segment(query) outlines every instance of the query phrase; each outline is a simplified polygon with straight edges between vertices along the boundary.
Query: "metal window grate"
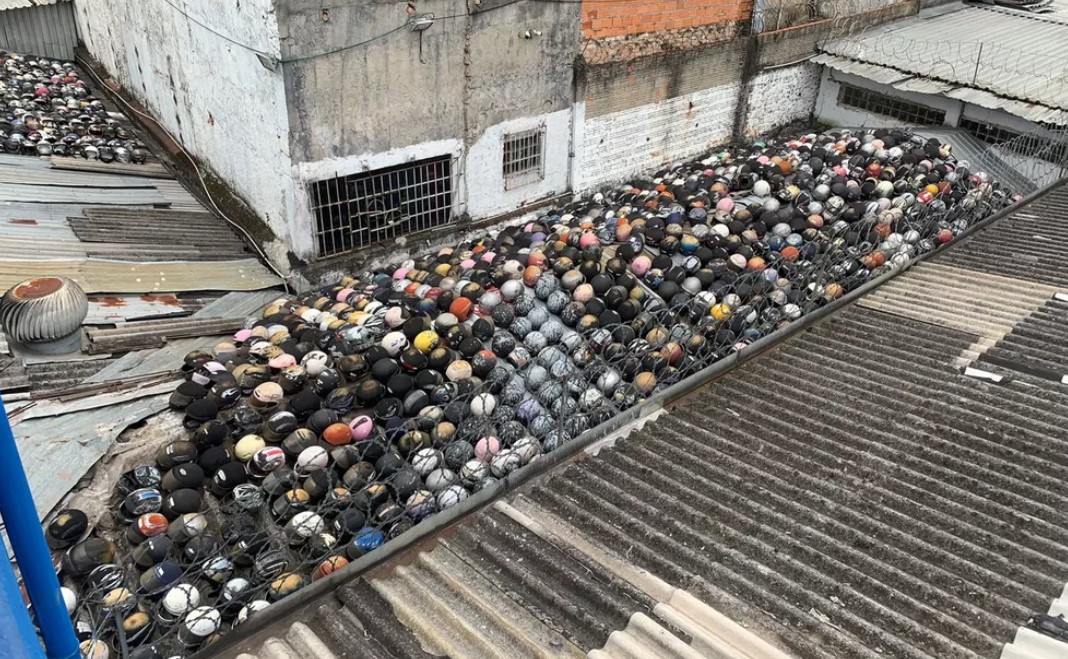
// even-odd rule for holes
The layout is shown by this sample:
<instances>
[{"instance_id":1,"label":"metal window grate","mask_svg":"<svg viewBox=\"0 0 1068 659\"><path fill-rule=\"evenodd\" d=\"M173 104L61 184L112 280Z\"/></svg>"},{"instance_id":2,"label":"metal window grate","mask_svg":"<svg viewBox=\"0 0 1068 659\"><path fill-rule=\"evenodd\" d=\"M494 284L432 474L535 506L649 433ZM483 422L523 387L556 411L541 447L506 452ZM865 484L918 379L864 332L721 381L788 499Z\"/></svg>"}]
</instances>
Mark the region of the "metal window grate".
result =
<instances>
[{"instance_id":1,"label":"metal window grate","mask_svg":"<svg viewBox=\"0 0 1068 659\"><path fill-rule=\"evenodd\" d=\"M913 125L940 125L944 123L945 112L906 101L876 92L844 84L840 84L838 100L840 104L898 119Z\"/></svg>"},{"instance_id":2,"label":"metal window grate","mask_svg":"<svg viewBox=\"0 0 1068 659\"><path fill-rule=\"evenodd\" d=\"M985 142L992 144L997 144L1010 141L1020 137L1019 133L1003 129L993 125L966 118L961 118L959 126L977 138Z\"/></svg>"},{"instance_id":3,"label":"metal window grate","mask_svg":"<svg viewBox=\"0 0 1068 659\"><path fill-rule=\"evenodd\" d=\"M543 126L534 129L508 135L504 138L503 161L503 172L505 180L505 189L510 189L544 179L544 140L545 130Z\"/></svg>"},{"instance_id":4,"label":"metal window grate","mask_svg":"<svg viewBox=\"0 0 1068 659\"><path fill-rule=\"evenodd\" d=\"M319 256L327 256L348 251L450 223L453 219L454 167L450 155L373 171L314 182L309 185L312 209L316 219L316 233Z\"/></svg>"},{"instance_id":5,"label":"metal window grate","mask_svg":"<svg viewBox=\"0 0 1068 659\"><path fill-rule=\"evenodd\" d=\"M958 126L982 141L1023 156L1038 156L1045 160L1057 163L1068 162L1068 146L1065 142L1064 131L1047 131L1031 135L1026 135L990 124L962 117Z\"/></svg>"}]
</instances>

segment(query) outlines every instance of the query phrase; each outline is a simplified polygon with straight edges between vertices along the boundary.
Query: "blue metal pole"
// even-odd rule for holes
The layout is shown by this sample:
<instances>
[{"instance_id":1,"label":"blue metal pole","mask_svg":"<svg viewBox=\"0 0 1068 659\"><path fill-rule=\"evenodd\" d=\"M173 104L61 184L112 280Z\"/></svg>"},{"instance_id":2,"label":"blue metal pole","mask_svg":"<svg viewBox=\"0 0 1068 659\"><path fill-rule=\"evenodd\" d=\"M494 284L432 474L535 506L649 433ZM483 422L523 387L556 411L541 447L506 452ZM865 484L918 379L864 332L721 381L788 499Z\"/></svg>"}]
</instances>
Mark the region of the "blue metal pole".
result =
<instances>
[{"instance_id":1,"label":"blue metal pole","mask_svg":"<svg viewBox=\"0 0 1068 659\"><path fill-rule=\"evenodd\" d=\"M13 570L9 561L5 560L8 554L6 544L0 540L0 595L0 647L7 649L3 654L13 657L25 657L29 659L44 659L45 655L27 610Z\"/></svg>"},{"instance_id":2,"label":"blue metal pole","mask_svg":"<svg viewBox=\"0 0 1068 659\"><path fill-rule=\"evenodd\" d=\"M52 659L74 659L80 656L79 645L62 597L60 586L43 533L12 431L0 395L0 409L5 412L0 420L0 484L0 514L3 518L38 625L48 656Z\"/></svg>"}]
</instances>

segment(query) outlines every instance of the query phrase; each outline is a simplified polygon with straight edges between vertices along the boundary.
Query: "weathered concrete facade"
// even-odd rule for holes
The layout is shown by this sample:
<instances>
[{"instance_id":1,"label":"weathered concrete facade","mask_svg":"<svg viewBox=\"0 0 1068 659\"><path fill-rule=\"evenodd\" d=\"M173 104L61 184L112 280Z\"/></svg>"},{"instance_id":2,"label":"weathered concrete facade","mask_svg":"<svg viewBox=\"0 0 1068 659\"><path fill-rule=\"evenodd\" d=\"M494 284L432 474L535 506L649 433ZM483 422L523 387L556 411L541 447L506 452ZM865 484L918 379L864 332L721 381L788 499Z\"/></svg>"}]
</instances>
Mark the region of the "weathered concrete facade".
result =
<instances>
[{"instance_id":1,"label":"weathered concrete facade","mask_svg":"<svg viewBox=\"0 0 1068 659\"><path fill-rule=\"evenodd\" d=\"M578 186L579 190L621 181L639 172L653 170L676 159L689 157L738 137L763 134L813 115L820 85L819 66L806 62L816 54L820 40L845 35L868 26L917 12L917 0L837 0L815 3L799 0L774 0L732 4L694 3L675 18L669 13L666 25L676 26L659 31L648 31L657 23L641 19L643 3L608 3L639 8L626 19L591 2L585 13L586 102Z\"/></svg>"},{"instance_id":2,"label":"weathered concrete facade","mask_svg":"<svg viewBox=\"0 0 1068 659\"><path fill-rule=\"evenodd\" d=\"M502 213L571 188L576 115L581 119L582 102L575 103L573 66L580 42L580 4L483 0L466 7L447 0L429 0L411 4L386 0L339 0L329 3L300 0L247 0L222 6L202 0L187 0L180 10L161 0L78 2L79 29L88 51L193 154L228 183L300 259L315 259L314 221L307 192L308 183L435 156L452 155L458 172L453 212L479 218ZM526 185L504 189L502 168L503 137L528 128L544 130L544 177ZM422 32L408 29L409 15L434 14L433 26Z\"/></svg>"},{"instance_id":3,"label":"weathered concrete facade","mask_svg":"<svg viewBox=\"0 0 1068 659\"><path fill-rule=\"evenodd\" d=\"M105 2L75 2L80 37L88 50L127 91L136 96L158 121L190 151L231 186L283 241L290 238L288 219L291 187L288 178L290 140L282 73L265 69L253 51L222 39L197 23L207 24L237 42L277 57L280 48L272 0L243 0L239 3L228 3L226 12L211 0L185 0L184 14L162 0L109 0Z\"/></svg>"},{"instance_id":4,"label":"weathered concrete facade","mask_svg":"<svg viewBox=\"0 0 1068 659\"><path fill-rule=\"evenodd\" d=\"M435 156L451 155L459 165L456 211L481 219L569 189L575 112L573 62L579 47L579 4L561 3L484 1L468 14L457 10L457 3L439 0L418 3L416 14L435 14L434 25L421 34L403 27L408 17L407 2L341 1L324 10L322 3L302 0L278 4L283 61L295 60L284 64L294 183L294 250L303 256L312 255L314 221L304 190L308 183ZM533 128L545 129L544 178L519 188L506 190L503 184L502 153L504 135ZM365 45L322 57L303 58L340 49L359 42ZM395 33L375 38L399 27Z\"/></svg>"},{"instance_id":5,"label":"weathered concrete facade","mask_svg":"<svg viewBox=\"0 0 1068 659\"><path fill-rule=\"evenodd\" d=\"M322 256L310 188L315 183L443 156L451 161L451 207L455 218L488 219L559 194L611 184L740 136L771 132L779 126L812 116L819 84L817 67L808 63L820 40L917 12L917 0L835 0L813 4L803 0L672 3L598 0L590 3L499 0L412 0L244 0L224 5L197 0L174 6L162 0L78 1L79 30L89 51L191 151L234 189L297 257L308 262ZM507 136L526 131L541 132L541 174L520 184L508 184L502 166ZM409 20L434 17L425 31L410 30Z\"/></svg>"}]
</instances>

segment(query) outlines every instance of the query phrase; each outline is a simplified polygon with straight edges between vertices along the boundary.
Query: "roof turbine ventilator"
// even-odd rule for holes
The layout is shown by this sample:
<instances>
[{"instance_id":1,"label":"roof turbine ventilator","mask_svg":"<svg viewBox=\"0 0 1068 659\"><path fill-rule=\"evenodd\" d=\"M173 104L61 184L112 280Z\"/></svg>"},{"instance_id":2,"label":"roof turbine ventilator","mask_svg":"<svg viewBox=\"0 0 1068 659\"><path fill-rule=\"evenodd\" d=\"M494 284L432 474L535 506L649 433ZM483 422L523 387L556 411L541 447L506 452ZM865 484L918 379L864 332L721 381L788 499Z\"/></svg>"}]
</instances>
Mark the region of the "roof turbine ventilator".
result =
<instances>
[{"instance_id":1,"label":"roof turbine ventilator","mask_svg":"<svg viewBox=\"0 0 1068 659\"><path fill-rule=\"evenodd\" d=\"M29 279L12 286L0 300L0 325L9 339L35 352L49 354L60 354L77 351L81 342L81 325L88 313L89 305L87 296L77 283L66 277L46 276Z\"/></svg>"}]
</instances>

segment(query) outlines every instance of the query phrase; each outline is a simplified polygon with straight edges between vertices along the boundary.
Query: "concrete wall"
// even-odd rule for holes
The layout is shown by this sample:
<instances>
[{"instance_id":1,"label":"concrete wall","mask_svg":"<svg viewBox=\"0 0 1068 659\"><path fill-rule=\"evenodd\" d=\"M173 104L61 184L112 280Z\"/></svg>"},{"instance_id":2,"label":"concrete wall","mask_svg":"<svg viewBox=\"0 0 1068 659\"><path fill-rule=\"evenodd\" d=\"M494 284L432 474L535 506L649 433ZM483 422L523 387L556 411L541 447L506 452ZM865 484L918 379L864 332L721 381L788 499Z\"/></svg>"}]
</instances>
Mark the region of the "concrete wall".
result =
<instances>
[{"instance_id":1,"label":"concrete wall","mask_svg":"<svg viewBox=\"0 0 1068 659\"><path fill-rule=\"evenodd\" d=\"M882 85L862 77L835 70L829 67L823 67L820 89L815 112L819 120L834 126L857 127L877 126L881 127L908 126L913 124L896 118L838 104L838 95L842 84L870 90L889 95L930 108L942 110L946 113L944 126L957 126L962 106L960 101L938 96L899 91L887 85Z\"/></svg>"},{"instance_id":2,"label":"concrete wall","mask_svg":"<svg viewBox=\"0 0 1068 659\"><path fill-rule=\"evenodd\" d=\"M616 62L590 67L587 74L585 116L578 158L580 164L576 189L583 190L619 181L639 173L651 170L673 160L698 154L710 147L730 140L735 120L745 58L745 40L733 40L687 52L652 56L629 62Z\"/></svg>"},{"instance_id":3,"label":"concrete wall","mask_svg":"<svg viewBox=\"0 0 1068 659\"><path fill-rule=\"evenodd\" d=\"M183 0L181 12L162 0L107 0L75 3L80 37L91 54L189 150L214 170L284 240L288 235L287 215L291 196L289 137L282 73L265 69L252 51L224 40L194 22L194 18L235 41L278 56L278 30L270 0L245 0L228 4L225 12L213 0Z\"/></svg>"},{"instance_id":4,"label":"concrete wall","mask_svg":"<svg viewBox=\"0 0 1068 659\"><path fill-rule=\"evenodd\" d=\"M806 62L798 65L782 67L761 72L751 81L744 128L744 133L749 136L766 134L784 125L809 118L814 113L821 80L821 66Z\"/></svg>"},{"instance_id":5,"label":"concrete wall","mask_svg":"<svg viewBox=\"0 0 1068 659\"><path fill-rule=\"evenodd\" d=\"M731 138L741 83L730 83L586 120L583 132L582 163L577 190L588 190L627 179L641 173L649 172L671 161L697 155Z\"/></svg>"},{"instance_id":6,"label":"concrete wall","mask_svg":"<svg viewBox=\"0 0 1068 659\"><path fill-rule=\"evenodd\" d=\"M322 3L295 0L278 3L283 59L299 60L285 64L294 187L292 227L294 252L308 259L314 256L314 221L305 191L308 182L390 166L427 157L450 155L456 160L458 186L454 210L477 219L513 210L529 202L569 188L573 132L573 61L579 47L579 5L573 3L509 2L486 0L469 16L452 0L419 1L416 13L434 13L435 24L420 35L405 28L385 34L408 20L407 2L340 0L324 11ZM544 179L505 191L503 176L503 141L508 134L536 127L545 128L545 174ZM319 57L299 59L365 42L359 47Z\"/></svg>"},{"instance_id":7,"label":"concrete wall","mask_svg":"<svg viewBox=\"0 0 1068 659\"><path fill-rule=\"evenodd\" d=\"M443 21L420 35L403 28L387 36L371 40L406 23L405 3L348 0L329 4L298 1L277 3L282 59L309 58L284 65L286 73L286 92L291 128L291 153L294 164L387 151L402 146L458 137L455 127L463 122L462 94L464 42L463 31L455 29L458 20ZM451 13L449 0L431 0L420 4L420 11L444 16ZM363 45L330 55L325 53L368 41ZM424 62L420 61L420 40Z\"/></svg>"}]
</instances>

